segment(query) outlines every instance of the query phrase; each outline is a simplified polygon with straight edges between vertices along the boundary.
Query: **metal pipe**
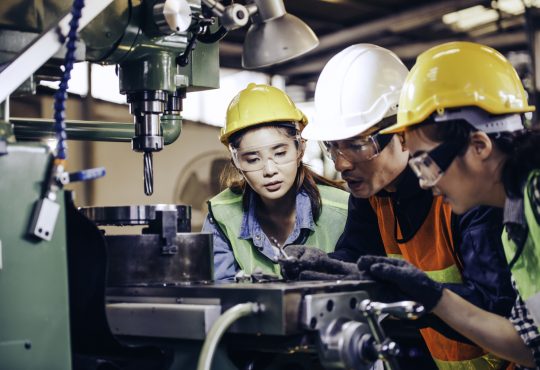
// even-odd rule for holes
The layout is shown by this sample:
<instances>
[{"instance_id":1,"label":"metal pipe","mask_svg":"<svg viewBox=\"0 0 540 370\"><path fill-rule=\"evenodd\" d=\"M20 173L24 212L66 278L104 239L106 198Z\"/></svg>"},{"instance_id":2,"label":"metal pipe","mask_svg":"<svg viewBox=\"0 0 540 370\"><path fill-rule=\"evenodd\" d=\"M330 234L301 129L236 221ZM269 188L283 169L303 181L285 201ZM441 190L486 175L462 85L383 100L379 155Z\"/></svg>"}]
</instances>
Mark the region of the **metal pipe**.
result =
<instances>
[{"instance_id":1,"label":"metal pipe","mask_svg":"<svg viewBox=\"0 0 540 370\"><path fill-rule=\"evenodd\" d=\"M177 140L180 135L182 128L182 119L181 115L163 114L161 117L160 122L165 145L168 145L172 143Z\"/></svg>"},{"instance_id":2,"label":"metal pipe","mask_svg":"<svg viewBox=\"0 0 540 370\"><path fill-rule=\"evenodd\" d=\"M73 120L66 120L66 132L69 140L93 141L116 142L130 142L135 134L134 123ZM17 139L22 140L36 140L54 138L53 120L49 119L23 118L11 118L10 121L14 126L14 132ZM165 146L172 143L180 136L182 119L180 115L163 115L161 121L161 126L163 133Z\"/></svg>"}]
</instances>

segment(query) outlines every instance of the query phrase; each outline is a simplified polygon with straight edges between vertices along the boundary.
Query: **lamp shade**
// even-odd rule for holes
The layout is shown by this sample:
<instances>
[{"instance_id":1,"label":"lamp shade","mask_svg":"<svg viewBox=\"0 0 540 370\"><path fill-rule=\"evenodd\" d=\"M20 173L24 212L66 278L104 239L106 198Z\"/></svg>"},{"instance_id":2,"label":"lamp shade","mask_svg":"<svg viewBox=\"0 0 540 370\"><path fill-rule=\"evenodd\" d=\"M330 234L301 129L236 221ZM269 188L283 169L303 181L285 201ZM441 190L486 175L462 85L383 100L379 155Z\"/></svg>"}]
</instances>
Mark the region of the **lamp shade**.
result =
<instances>
[{"instance_id":1,"label":"lamp shade","mask_svg":"<svg viewBox=\"0 0 540 370\"><path fill-rule=\"evenodd\" d=\"M280 17L270 19L260 23L254 22L248 30L243 45L242 64L244 68L251 69L260 68L287 61L297 57L315 48L319 43L318 39L314 32L305 23L295 16L287 13Z\"/></svg>"}]
</instances>

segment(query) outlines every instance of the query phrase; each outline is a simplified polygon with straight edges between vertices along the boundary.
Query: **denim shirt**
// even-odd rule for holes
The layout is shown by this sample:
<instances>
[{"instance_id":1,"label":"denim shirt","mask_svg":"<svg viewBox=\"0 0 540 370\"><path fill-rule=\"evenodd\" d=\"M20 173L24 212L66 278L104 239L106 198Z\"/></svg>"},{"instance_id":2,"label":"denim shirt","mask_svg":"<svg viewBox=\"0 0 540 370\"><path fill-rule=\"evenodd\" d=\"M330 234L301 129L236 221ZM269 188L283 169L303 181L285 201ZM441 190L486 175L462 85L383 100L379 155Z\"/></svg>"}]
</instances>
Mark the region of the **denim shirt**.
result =
<instances>
[{"instance_id":1,"label":"denim shirt","mask_svg":"<svg viewBox=\"0 0 540 370\"><path fill-rule=\"evenodd\" d=\"M233 280L236 273L240 270L228 241L215 224L211 222L209 216L207 216L202 229L203 232L209 232L213 233L215 280ZM256 203L253 193L249 202L250 206L246 213L244 211L242 223L240 229L239 238L246 240L250 240L253 246L262 254L272 261L277 262L278 258L277 252L270 242L268 237L262 229L260 224L255 215L255 207ZM296 218L294 228L284 244L284 246L297 243L303 243L301 230L314 231L314 222L310 200L307 194L302 191L297 194L296 199Z\"/></svg>"}]
</instances>

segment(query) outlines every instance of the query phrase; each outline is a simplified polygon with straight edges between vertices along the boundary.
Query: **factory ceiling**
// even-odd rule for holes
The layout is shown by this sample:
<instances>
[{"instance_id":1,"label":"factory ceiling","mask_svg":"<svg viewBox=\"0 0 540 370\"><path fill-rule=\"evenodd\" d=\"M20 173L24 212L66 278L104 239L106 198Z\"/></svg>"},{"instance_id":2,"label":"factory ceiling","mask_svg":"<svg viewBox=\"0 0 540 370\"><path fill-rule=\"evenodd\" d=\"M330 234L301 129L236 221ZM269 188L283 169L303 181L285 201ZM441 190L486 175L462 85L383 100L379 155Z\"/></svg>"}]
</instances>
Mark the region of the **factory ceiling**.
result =
<instances>
[{"instance_id":1,"label":"factory ceiling","mask_svg":"<svg viewBox=\"0 0 540 370\"><path fill-rule=\"evenodd\" d=\"M348 0L284 0L285 6L288 12L298 17L307 23L319 37L320 43L318 47L301 58L265 69L267 73L287 76L287 84L306 85L313 84L325 64L333 55L351 44L364 42L377 44L395 52L409 67L413 65L417 55L430 47L443 42L455 40L467 40L486 44L504 52L527 50L527 30L523 5L528 1L514 0L483 1L477 0ZM224 67L241 68L242 42L246 29L230 32L220 43L220 64ZM450 14L464 9L466 13Z\"/></svg>"}]
</instances>

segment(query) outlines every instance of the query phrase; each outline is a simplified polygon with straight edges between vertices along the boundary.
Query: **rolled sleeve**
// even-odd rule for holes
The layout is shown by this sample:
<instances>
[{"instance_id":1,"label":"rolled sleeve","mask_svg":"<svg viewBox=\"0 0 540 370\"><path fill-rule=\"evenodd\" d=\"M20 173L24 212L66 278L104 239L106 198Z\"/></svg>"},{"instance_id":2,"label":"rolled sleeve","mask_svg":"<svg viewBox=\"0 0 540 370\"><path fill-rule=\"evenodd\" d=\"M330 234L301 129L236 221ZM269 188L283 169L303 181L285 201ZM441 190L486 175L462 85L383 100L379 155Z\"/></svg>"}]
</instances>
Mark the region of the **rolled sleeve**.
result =
<instances>
[{"instance_id":1,"label":"rolled sleeve","mask_svg":"<svg viewBox=\"0 0 540 370\"><path fill-rule=\"evenodd\" d=\"M227 240L222 235L217 226L211 221L208 215L202 227L203 232L213 233L214 268L214 279L220 281L232 281L239 268L237 264L232 250Z\"/></svg>"}]
</instances>

